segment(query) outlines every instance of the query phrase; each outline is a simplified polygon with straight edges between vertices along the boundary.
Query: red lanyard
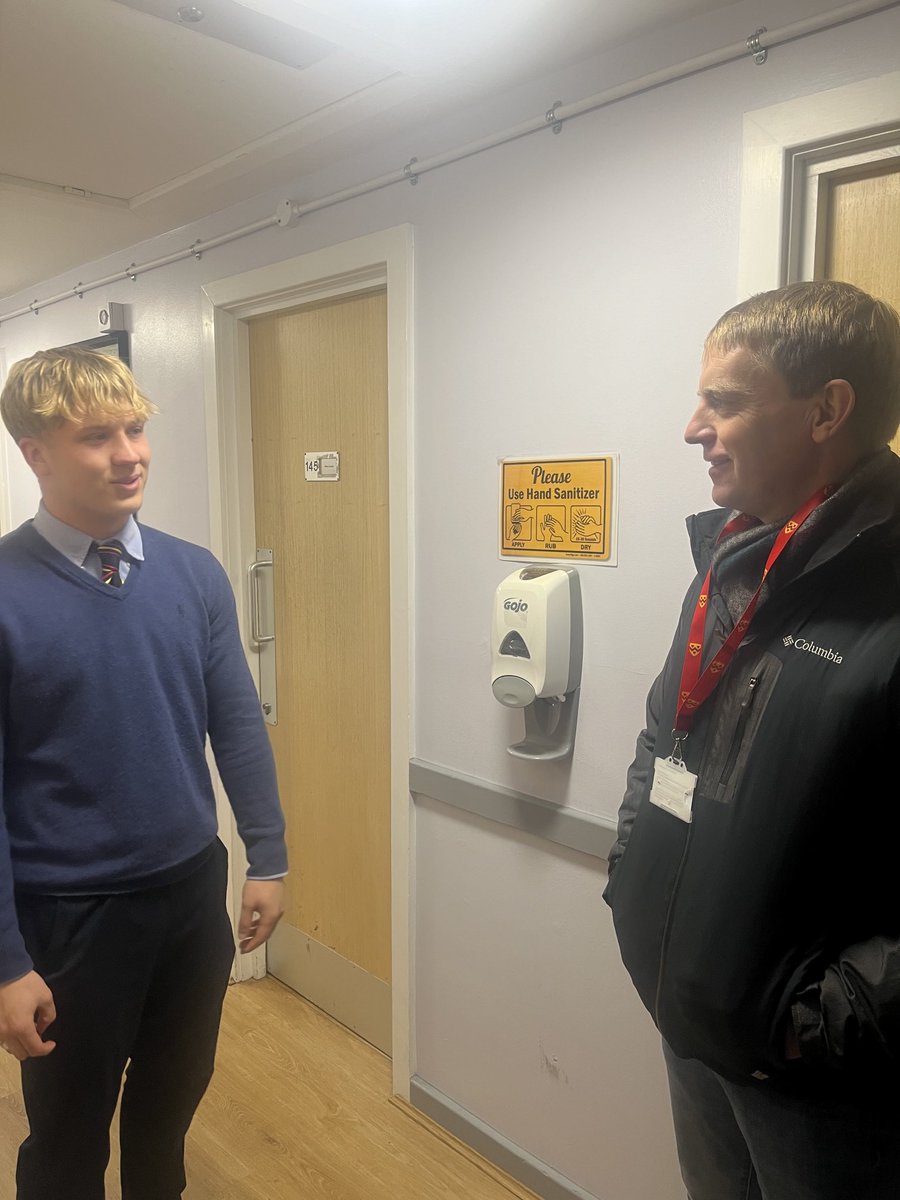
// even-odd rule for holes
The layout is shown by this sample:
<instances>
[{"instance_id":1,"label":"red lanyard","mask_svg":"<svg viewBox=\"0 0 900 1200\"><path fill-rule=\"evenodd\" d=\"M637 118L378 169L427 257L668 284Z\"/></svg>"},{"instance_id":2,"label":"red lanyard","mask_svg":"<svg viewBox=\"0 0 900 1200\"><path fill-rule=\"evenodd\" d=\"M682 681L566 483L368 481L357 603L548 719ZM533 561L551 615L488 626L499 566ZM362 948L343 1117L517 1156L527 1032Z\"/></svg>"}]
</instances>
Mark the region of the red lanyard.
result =
<instances>
[{"instance_id":1,"label":"red lanyard","mask_svg":"<svg viewBox=\"0 0 900 1200\"><path fill-rule=\"evenodd\" d=\"M706 701L714 690L734 655L752 619L767 575L798 529L813 511L832 491L833 487L825 487L815 494L781 529L768 556L759 585L727 639L701 674L702 650L712 568L708 571L700 593L690 629L679 691L679 699L676 711L676 749L680 751L680 743L689 731L697 709ZM739 531L750 527L755 519L742 514L726 524L718 536L717 543Z\"/></svg>"}]
</instances>

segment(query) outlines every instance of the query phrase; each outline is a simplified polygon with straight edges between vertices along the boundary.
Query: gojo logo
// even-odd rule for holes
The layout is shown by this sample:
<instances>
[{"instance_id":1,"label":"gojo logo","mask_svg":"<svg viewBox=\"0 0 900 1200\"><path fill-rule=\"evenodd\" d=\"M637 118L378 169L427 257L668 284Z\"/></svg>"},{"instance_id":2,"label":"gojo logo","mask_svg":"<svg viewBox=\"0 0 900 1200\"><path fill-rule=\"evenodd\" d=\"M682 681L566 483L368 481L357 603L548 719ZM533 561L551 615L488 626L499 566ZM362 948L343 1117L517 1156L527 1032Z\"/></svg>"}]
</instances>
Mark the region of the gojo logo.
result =
<instances>
[{"instance_id":1,"label":"gojo logo","mask_svg":"<svg viewBox=\"0 0 900 1200\"><path fill-rule=\"evenodd\" d=\"M524 600L511 598L506 600L504 604L504 609L516 612L526 612L528 608L528 603Z\"/></svg>"}]
</instances>

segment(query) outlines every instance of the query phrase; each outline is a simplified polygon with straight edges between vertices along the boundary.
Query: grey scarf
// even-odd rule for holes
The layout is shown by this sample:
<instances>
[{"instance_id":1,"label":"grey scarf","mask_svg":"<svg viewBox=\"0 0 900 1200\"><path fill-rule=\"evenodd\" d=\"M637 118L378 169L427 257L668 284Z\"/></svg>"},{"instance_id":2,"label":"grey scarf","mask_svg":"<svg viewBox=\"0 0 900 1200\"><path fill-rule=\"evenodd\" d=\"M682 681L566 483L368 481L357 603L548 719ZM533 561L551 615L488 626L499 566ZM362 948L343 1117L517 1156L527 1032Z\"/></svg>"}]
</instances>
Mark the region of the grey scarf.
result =
<instances>
[{"instance_id":1,"label":"grey scarf","mask_svg":"<svg viewBox=\"0 0 900 1200\"><path fill-rule=\"evenodd\" d=\"M891 468L893 454L886 448L861 460L840 486L813 511L788 544L764 583L757 608L762 607L773 591L801 573L820 545L843 526L851 525L860 504ZM716 547L713 554L711 592L721 594L734 623L741 616L758 585L767 559L783 522L759 524L735 534Z\"/></svg>"}]
</instances>

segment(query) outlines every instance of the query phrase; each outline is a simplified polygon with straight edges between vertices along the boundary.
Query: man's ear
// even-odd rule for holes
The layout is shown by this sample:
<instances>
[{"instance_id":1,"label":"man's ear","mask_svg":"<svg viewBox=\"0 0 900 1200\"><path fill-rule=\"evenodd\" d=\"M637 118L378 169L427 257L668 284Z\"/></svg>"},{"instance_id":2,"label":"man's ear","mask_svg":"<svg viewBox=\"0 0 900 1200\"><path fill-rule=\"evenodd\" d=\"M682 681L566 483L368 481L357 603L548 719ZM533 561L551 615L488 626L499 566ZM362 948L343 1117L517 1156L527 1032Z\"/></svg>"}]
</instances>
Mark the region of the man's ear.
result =
<instances>
[{"instance_id":1,"label":"man's ear","mask_svg":"<svg viewBox=\"0 0 900 1200\"><path fill-rule=\"evenodd\" d=\"M38 438L29 436L21 439L18 444L20 449L27 464L39 479L48 473L48 466L43 442Z\"/></svg>"},{"instance_id":2,"label":"man's ear","mask_svg":"<svg viewBox=\"0 0 900 1200\"><path fill-rule=\"evenodd\" d=\"M825 384L818 397L813 410L813 419L811 429L813 440L818 443L824 443L832 439L839 433L845 433L849 419L855 407L856 400L854 387L845 379L834 379Z\"/></svg>"}]
</instances>

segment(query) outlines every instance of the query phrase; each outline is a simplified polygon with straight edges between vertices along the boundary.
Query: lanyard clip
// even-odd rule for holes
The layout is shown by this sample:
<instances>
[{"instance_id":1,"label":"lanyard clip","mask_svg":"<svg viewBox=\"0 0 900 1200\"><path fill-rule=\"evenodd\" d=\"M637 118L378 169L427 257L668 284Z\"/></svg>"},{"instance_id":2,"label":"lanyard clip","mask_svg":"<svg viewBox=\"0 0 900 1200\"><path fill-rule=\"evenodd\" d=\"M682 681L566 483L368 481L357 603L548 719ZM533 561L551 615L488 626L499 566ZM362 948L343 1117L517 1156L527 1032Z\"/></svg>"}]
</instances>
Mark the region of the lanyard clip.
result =
<instances>
[{"instance_id":1,"label":"lanyard clip","mask_svg":"<svg viewBox=\"0 0 900 1200\"><path fill-rule=\"evenodd\" d=\"M687 731L672 730L672 736L674 743L671 759L677 765L684 765L683 753L682 752L683 744L689 735Z\"/></svg>"}]
</instances>

